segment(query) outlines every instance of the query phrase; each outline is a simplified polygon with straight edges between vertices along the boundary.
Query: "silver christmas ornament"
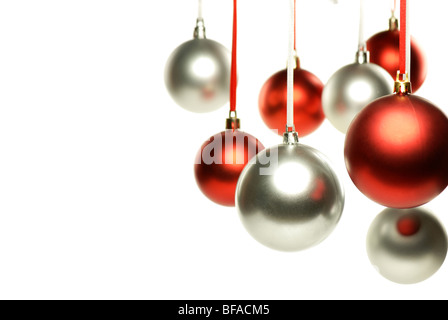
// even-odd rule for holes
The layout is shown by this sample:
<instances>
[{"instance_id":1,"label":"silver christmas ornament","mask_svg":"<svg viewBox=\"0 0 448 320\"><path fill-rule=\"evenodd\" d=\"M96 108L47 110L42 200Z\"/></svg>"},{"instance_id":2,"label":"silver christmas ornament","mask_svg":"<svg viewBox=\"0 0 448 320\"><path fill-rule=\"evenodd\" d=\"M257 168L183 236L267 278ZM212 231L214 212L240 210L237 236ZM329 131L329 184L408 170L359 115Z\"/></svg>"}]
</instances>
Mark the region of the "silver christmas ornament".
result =
<instances>
[{"instance_id":1,"label":"silver christmas ornament","mask_svg":"<svg viewBox=\"0 0 448 320\"><path fill-rule=\"evenodd\" d=\"M322 104L324 112L327 118L334 127L345 134L351 122L355 117L364 107L375 99L393 93L393 79L386 70L379 66L369 62L369 52L361 49L357 52L355 63L344 66L332 75L324 87L322 94Z\"/></svg>"},{"instance_id":2,"label":"silver christmas ornament","mask_svg":"<svg viewBox=\"0 0 448 320\"><path fill-rule=\"evenodd\" d=\"M246 166L239 178L236 191L236 207L244 227L257 241L266 246L279 251L297 251L309 248L323 241L332 231L340 219L344 205L344 193L343 188L325 156L320 152L308 146L299 144L297 133L285 133L283 144L261 151Z\"/></svg>"},{"instance_id":3,"label":"silver christmas ornament","mask_svg":"<svg viewBox=\"0 0 448 320\"><path fill-rule=\"evenodd\" d=\"M447 236L443 227L437 219L430 213L422 208L402 209L397 209L387 208L378 215L373 221L368 231L366 243L367 253L371 262L380 274L387 279L393 282L401 284L411 284L420 282L432 276L442 265L445 259L447 252Z\"/></svg>"},{"instance_id":4,"label":"silver christmas ornament","mask_svg":"<svg viewBox=\"0 0 448 320\"><path fill-rule=\"evenodd\" d=\"M193 39L182 44L174 50L167 62L165 69L165 84L171 96L177 104L187 110L198 113L210 112L218 109L226 104L229 99L231 58L230 51L221 44L215 41L206 38L204 25L202 19L198 19Z\"/></svg>"}]
</instances>

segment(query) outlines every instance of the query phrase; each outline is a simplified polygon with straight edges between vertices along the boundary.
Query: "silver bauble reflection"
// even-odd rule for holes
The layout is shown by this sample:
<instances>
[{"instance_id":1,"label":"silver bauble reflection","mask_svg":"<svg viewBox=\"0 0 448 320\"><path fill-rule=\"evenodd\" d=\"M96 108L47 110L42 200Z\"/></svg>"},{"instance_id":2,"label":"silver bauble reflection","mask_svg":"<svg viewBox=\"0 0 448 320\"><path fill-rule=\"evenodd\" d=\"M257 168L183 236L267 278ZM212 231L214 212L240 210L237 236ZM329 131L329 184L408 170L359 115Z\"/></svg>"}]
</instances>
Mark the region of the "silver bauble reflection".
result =
<instances>
[{"instance_id":1,"label":"silver bauble reflection","mask_svg":"<svg viewBox=\"0 0 448 320\"><path fill-rule=\"evenodd\" d=\"M336 175L325 156L320 152L308 146L297 143L291 144L285 143L262 151L247 164L238 181L236 192L236 206L243 225L252 237L262 244L273 249L281 251L297 251L309 248L323 241L333 230L340 219L344 205L344 190Z\"/></svg>"},{"instance_id":2,"label":"silver bauble reflection","mask_svg":"<svg viewBox=\"0 0 448 320\"><path fill-rule=\"evenodd\" d=\"M174 50L167 62L165 70L165 84L171 96L179 106L190 111L200 113L208 112L216 110L225 105L229 100L231 58L230 51L221 44L213 40L206 39L205 34L205 28L198 24L201 28L199 33L196 26L195 38L182 44Z\"/></svg>"},{"instance_id":3,"label":"silver bauble reflection","mask_svg":"<svg viewBox=\"0 0 448 320\"><path fill-rule=\"evenodd\" d=\"M369 53L365 51L359 51L355 63L344 66L332 75L324 87L322 94L322 104L325 115L332 125L341 132L345 134L351 122L355 117L364 107L377 98L393 93L393 79L386 70L379 66L369 62Z\"/></svg>"},{"instance_id":4,"label":"silver bauble reflection","mask_svg":"<svg viewBox=\"0 0 448 320\"><path fill-rule=\"evenodd\" d=\"M393 282L401 284L411 284L420 282L432 276L443 264L447 253L447 235L441 223L430 213L422 208L402 209L397 209L387 208L380 213L373 221L370 227L367 235L366 246L368 256L371 262L380 274L387 279Z\"/></svg>"}]
</instances>

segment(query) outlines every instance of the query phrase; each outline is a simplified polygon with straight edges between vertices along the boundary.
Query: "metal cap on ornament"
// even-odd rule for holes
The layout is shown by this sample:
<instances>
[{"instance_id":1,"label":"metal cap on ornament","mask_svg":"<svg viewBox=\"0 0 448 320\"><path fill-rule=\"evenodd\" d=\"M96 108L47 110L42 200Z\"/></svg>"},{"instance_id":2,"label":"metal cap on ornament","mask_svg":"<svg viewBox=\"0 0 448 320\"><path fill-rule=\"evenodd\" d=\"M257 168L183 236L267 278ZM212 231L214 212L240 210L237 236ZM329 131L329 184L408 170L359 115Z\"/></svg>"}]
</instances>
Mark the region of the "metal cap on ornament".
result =
<instances>
[{"instance_id":1,"label":"metal cap on ornament","mask_svg":"<svg viewBox=\"0 0 448 320\"><path fill-rule=\"evenodd\" d=\"M370 59L370 53L364 47L360 47L356 54L355 61L356 63L361 64L369 63Z\"/></svg>"},{"instance_id":2,"label":"metal cap on ornament","mask_svg":"<svg viewBox=\"0 0 448 320\"><path fill-rule=\"evenodd\" d=\"M394 93L399 94L407 95L412 93L412 88L408 73L403 74L398 71L397 70L397 75L396 80L394 84Z\"/></svg>"},{"instance_id":3,"label":"metal cap on ornament","mask_svg":"<svg viewBox=\"0 0 448 320\"><path fill-rule=\"evenodd\" d=\"M299 143L299 139L298 134L295 130L295 126L290 126L286 125L286 130L284 134L283 135L283 144L290 145L295 145Z\"/></svg>"},{"instance_id":4,"label":"metal cap on ornament","mask_svg":"<svg viewBox=\"0 0 448 320\"><path fill-rule=\"evenodd\" d=\"M393 13L391 17L389 20L389 30L392 31L397 30L399 26L398 21L394 15Z\"/></svg>"},{"instance_id":5,"label":"metal cap on ornament","mask_svg":"<svg viewBox=\"0 0 448 320\"><path fill-rule=\"evenodd\" d=\"M226 130L230 130L229 129L234 131L238 129L240 129L240 120L241 119L237 118L237 114L236 111L229 110L229 116L226 120Z\"/></svg>"},{"instance_id":6,"label":"metal cap on ornament","mask_svg":"<svg viewBox=\"0 0 448 320\"><path fill-rule=\"evenodd\" d=\"M194 30L194 34L193 35L194 39L205 39L206 37L206 31L205 27L204 20L203 18L198 18L196 21L196 26Z\"/></svg>"},{"instance_id":7,"label":"metal cap on ornament","mask_svg":"<svg viewBox=\"0 0 448 320\"><path fill-rule=\"evenodd\" d=\"M294 51L294 55L293 64L292 68L295 69L300 69L300 61L299 56L298 56L296 51Z\"/></svg>"}]
</instances>

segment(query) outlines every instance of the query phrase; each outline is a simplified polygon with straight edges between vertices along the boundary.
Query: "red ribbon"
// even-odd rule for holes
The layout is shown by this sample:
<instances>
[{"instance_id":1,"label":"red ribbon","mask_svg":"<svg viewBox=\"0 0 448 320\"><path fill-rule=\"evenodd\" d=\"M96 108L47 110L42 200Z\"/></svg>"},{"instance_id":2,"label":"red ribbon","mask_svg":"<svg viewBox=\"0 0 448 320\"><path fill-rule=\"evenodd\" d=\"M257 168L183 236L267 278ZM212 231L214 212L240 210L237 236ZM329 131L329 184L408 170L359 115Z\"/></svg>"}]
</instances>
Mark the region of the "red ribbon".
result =
<instances>
[{"instance_id":1,"label":"red ribbon","mask_svg":"<svg viewBox=\"0 0 448 320\"><path fill-rule=\"evenodd\" d=\"M236 111L236 98L237 76L237 0L234 0L233 21L233 27L232 50L231 71L230 88L230 111Z\"/></svg>"},{"instance_id":2,"label":"red ribbon","mask_svg":"<svg viewBox=\"0 0 448 320\"><path fill-rule=\"evenodd\" d=\"M399 62L400 74L404 74L409 70L406 70L406 36L407 38L406 31L406 0L400 0L400 23L399 44Z\"/></svg>"}]
</instances>

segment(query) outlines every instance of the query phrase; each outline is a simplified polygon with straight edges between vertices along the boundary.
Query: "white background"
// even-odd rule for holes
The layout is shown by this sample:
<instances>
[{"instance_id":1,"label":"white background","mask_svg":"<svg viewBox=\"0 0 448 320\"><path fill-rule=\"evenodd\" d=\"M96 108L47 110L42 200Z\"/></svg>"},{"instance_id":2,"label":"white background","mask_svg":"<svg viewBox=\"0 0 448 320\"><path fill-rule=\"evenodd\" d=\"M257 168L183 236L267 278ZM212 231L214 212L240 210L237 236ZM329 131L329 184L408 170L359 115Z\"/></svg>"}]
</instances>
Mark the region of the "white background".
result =
<instances>
[{"instance_id":1,"label":"white background","mask_svg":"<svg viewBox=\"0 0 448 320\"><path fill-rule=\"evenodd\" d=\"M300 141L320 150L332 160L346 191L346 205L341 221L333 233L320 245L302 252L282 253L263 247L250 237L240 222L235 208L220 207L209 200L197 189L193 174L194 155L202 142L223 129L229 106L208 114L193 114L177 106L166 92L163 79L164 66L170 53L183 42L191 39L197 12L197 0L142 1L132 0L78 0L30 1L0 1L0 298L5 299L447 299L448 263L426 281L413 285L399 285L382 278L370 264L365 251L365 236L371 222L383 208L369 200L354 187L345 170L342 152L345 137L325 121L319 129ZM288 0L240 0L238 10L238 110L243 130L257 137L266 147L278 144L282 140L266 128L259 115L257 103L260 88L269 76L287 65ZM314 73L325 83L337 69L354 61L358 38L358 0L340 0L338 6L329 0L297 0L298 51L303 68ZM426 82L416 94L428 99L447 113L446 74L448 69L443 38L448 26L446 0L413 0L411 10L411 31L427 54L429 70ZM208 37L231 48L232 0L204 0L204 13ZM366 37L387 29L391 0L366 0ZM444 226L448 226L448 195L446 191L425 206L435 214Z\"/></svg>"}]
</instances>

